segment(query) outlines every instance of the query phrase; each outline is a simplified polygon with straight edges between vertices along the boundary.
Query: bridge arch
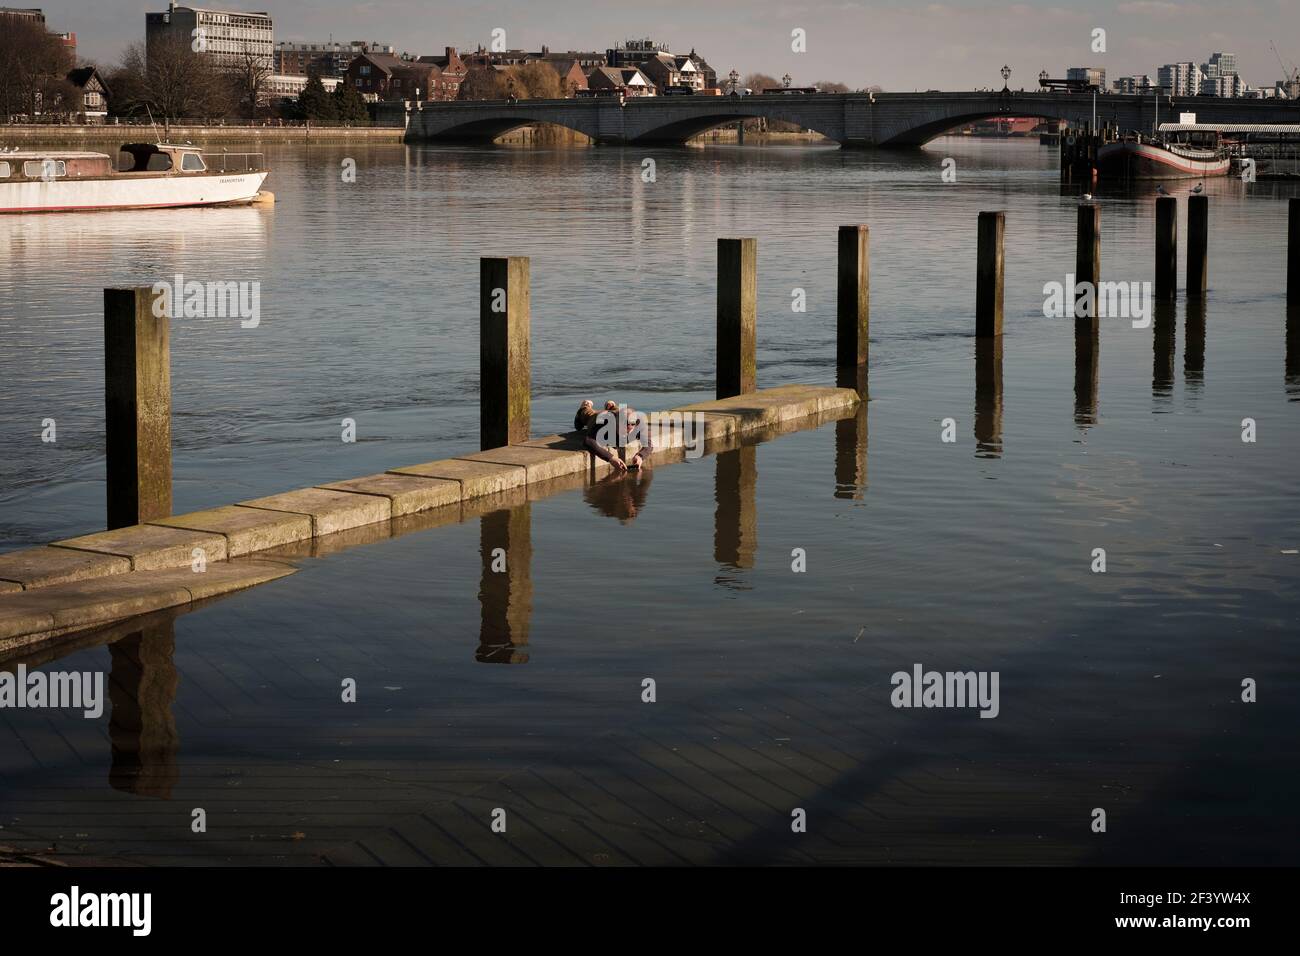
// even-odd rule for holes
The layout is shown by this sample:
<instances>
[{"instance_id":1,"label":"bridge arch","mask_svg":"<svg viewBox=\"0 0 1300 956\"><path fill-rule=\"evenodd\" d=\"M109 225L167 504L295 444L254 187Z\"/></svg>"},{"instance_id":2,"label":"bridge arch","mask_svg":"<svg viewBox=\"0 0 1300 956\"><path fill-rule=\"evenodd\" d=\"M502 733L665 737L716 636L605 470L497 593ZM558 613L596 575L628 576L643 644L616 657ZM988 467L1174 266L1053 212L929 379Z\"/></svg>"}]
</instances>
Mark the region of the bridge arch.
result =
<instances>
[{"instance_id":1,"label":"bridge arch","mask_svg":"<svg viewBox=\"0 0 1300 956\"><path fill-rule=\"evenodd\" d=\"M761 119L783 122L819 133L833 140L842 141L844 135L842 111L835 111L836 115L821 111L793 108L786 110L772 108L770 104L720 103L717 109L682 118L671 118L638 130L629 139L634 144L682 145L692 137L713 129L749 119Z\"/></svg>"},{"instance_id":2,"label":"bridge arch","mask_svg":"<svg viewBox=\"0 0 1300 956\"><path fill-rule=\"evenodd\" d=\"M497 137L526 126L541 124L554 125L580 133L596 139L598 135L596 124L584 116L574 116L553 111L530 111L527 107L503 105L499 110L491 111L484 115L484 111L451 113L436 120L425 119L416 129L421 139L436 142L490 143Z\"/></svg>"}]
</instances>

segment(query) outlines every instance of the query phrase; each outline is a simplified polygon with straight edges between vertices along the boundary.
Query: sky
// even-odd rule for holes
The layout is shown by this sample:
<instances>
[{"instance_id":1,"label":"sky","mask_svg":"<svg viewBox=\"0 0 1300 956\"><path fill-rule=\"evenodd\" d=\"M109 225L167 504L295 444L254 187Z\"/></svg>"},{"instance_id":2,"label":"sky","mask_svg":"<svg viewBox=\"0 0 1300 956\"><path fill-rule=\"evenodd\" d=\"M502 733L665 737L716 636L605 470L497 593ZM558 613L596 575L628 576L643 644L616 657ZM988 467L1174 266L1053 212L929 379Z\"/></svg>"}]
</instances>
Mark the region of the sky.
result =
<instances>
[{"instance_id":1,"label":"sky","mask_svg":"<svg viewBox=\"0 0 1300 956\"><path fill-rule=\"evenodd\" d=\"M1108 78L1154 72L1162 63L1191 60L1201 64L1216 50L1237 53L1239 71L1252 86L1270 86L1284 73L1268 43L1273 38L1287 67L1300 61L1300 0L1219 0L1200 4L1165 0L1085 0L1071 5L1057 2L983 3L955 0L945 3L747 0L602 0L372 0L240 0L210 7L266 11L273 16L276 40L374 40L417 54L489 44L494 28L502 28L510 48L604 50L625 39L649 37L682 53L694 48L719 74L761 72L779 77L788 72L797 86L830 79L858 88L876 84L887 90L1000 88L1003 63L1012 67L1011 86L1032 88L1041 69L1061 77L1068 66L1104 66ZM47 0L43 5L50 30L76 32L81 56L110 65L128 43L143 39L145 11L166 9L165 2L133 0ZM792 52L793 30L805 31L806 52ZM1095 29L1105 30L1105 53L1091 52ZM9 6L33 4L40 0L7 0Z\"/></svg>"}]
</instances>

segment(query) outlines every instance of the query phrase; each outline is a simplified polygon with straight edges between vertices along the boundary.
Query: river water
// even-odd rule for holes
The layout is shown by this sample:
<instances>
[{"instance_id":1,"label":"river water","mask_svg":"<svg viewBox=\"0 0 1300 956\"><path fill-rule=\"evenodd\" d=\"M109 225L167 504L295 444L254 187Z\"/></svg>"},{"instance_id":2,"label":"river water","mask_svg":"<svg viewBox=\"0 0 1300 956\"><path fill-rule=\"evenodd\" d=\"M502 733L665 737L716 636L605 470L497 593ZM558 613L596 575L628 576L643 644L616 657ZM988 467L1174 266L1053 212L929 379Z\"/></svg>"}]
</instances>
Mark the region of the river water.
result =
<instances>
[{"instance_id":1,"label":"river water","mask_svg":"<svg viewBox=\"0 0 1300 956\"><path fill-rule=\"evenodd\" d=\"M407 147L272 149L274 208L0 219L0 551L42 543L102 526L102 287L188 279L261 283L259 324L212 317L172 321L175 505L178 513L459 453L477 445L477 257L531 256L534 432L562 430L580 398L611 396L650 409L711 396L716 237L759 238L759 383L833 383L836 226L871 225L871 403L856 418L648 472L635 487L576 490L404 534L364 536L279 582L32 661L34 667L108 672L113 704L98 721L69 712L0 711L0 843L176 863L460 862L571 863L790 862L1297 863L1300 513L1294 477L1300 431L1300 360L1284 329L1286 200L1296 187L1212 180L1209 299L1136 329L1128 318L1102 319L1096 376L1077 376L1072 322L1043 316L1044 286L1073 272L1076 196L1061 194L1052 150L1030 142L942 138L920 152L874 154L805 147L529 151ZM1006 321L999 389L977 357L973 333L976 215L1006 210ZM1104 278L1137 282L1152 279L1153 191L1102 192ZM891 706L892 675L914 667L999 673L999 714ZM505 548L514 571L502 582L482 572L492 548ZM209 833L191 833L192 808L207 809ZM342 679L358 681L357 703L340 702ZM357 443L340 442L341 419L356 420ZM505 837L489 829L497 808L510 820Z\"/></svg>"}]
</instances>

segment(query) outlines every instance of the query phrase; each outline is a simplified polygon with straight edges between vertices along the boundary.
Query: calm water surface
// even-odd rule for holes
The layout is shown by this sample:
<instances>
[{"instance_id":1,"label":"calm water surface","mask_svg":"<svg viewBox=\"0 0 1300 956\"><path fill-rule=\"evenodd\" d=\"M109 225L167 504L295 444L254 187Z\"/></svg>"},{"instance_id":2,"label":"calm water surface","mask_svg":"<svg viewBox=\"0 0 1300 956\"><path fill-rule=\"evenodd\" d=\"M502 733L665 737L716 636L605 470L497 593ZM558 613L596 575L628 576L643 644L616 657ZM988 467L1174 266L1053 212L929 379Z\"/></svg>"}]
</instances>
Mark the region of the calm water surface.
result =
<instances>
[{"instance_id":1,"label":"calm water surface","mask_svg":"<svg viewBox=\"0 0 1300 956\"><path fill-rule=\"evenodd\" d=\"M172 862L367 863L969 862L1295 864L1300 655L1296 648L1300 531L1295 476L1300 380L1284 329L1285 187L1213 181L1210 295L1203 311L1179 303L1147 329L1103 319L1097 374L1077 376L1072 328L1042 315L1043 284L1073 271L1075 198L1060 194L1052 151L1033 144L945 139L911 155L772 148L669 151L284 148L273 153L276 208L0 220L0 549L34 545L102 524L102 287L171 277L262 282L261 326L213 318L172 323L176 510L191 510L461 452L477 441L477 257L531 255L535 432L562 429L579 398L613 396L653 409L711 393L715 238L759 237L761 383L832 382L835 226L868 221L872 231L872 402L855 417L649 472L641 478L357 533L325 554L294 556L299 574L176 617L160 615L28 663L111 673L111 706L98 722L67 712L0 711L0 843ZM1007 210L1006 323L1000 381L972 339L976 213L993 207ZM999 671L1000 715L890 707L890 674L912 668ZM1103 194L1103 272L1107 279L1151 279L1152 193ZM484 574L485 555L504 547L511 573ZM487 830L495 807L508 810L508 837ZM190 833L191 808L208 810L209 833ZM958 184L940 184L943 157L958 159ZM339 442L341 418L357 420L358 444ZM357 158L357 183L338 181L344 157ZM339 702L344 677L358 681L358 703ZM58 443L38 441L45 417L57 419ZM790 833L793 808L808 811L808 833ZM1107 573L1090 573L1093 548L1107 549ZM1240 702L1245 677L1258 682L1258 703ZM1090 831L1095 807L1107 809L1108 833ZM807 551L807 573L791 573L793 548ZM1241 442L1244 417L1256 419L1258 441ZM806 290L808 312L790 311L794 288ZM656 159L657 182L641 182L644 157ZM641 702L643 679L656 680L657 702ZM940 441L943 419L955 419L957 441Z\"/></svg>"}]
</instances>

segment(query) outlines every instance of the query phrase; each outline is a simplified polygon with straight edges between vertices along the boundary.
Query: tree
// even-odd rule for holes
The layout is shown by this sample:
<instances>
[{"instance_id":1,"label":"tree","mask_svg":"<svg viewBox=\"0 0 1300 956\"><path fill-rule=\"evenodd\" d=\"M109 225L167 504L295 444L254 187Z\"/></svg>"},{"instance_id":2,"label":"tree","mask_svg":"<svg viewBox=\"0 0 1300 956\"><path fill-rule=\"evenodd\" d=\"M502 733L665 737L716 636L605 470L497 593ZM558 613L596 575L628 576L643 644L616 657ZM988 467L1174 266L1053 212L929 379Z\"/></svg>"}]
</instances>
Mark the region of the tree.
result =
<instances>
[{"instance_id":1,"label":"tree","mask_svg":"<svg viewBox=\"0 0 1300 956\"><path fill-rule=\"evenodd\" d=\"M297 98L297 117L312 123L324 124L335 123L338 119L338 106L336 100L325 89L318 75L313 74L309 78L306 86Z\"/></svg>"},{"instance_id":2,"label":"tree","mask_svg":"<svg viewBox=\"0 0 1300 956\"><path fill-rule=\"evenodd\" d=\"M563 93L559 75L555 70L543 61L532 61L514 68L510 71L515 81L514 89L519 98L550 99L563 98Z\"/></svg>"},{"instance_id":3,"label":"tree","mask_svg":"<svg viewBox=\"0 0 1300 956\"><path fill-rule=\"evenodd\" d=\"M67 92L59 84L66 86L66 75L72 67L71 56L59 37L47 32L38 20L0 12L0 113L8 123L18 114L31 118L43 111L47 96L59 97Z\"/></svg>"},{"instance_id":4,"label":"tree","mask_svg":"<svg viewBox=\"0 0 1300 956\"><path fill-rule=\"evenodd\" d=\"M850 92L849 86L841 82L833 81L818 81L813 84L816 89L824 93L846 93Z\"/></svg>"},{"instance_id":5,"label":"tree","mask_svg":"<svg viewBox=\"0 0 1300 956\"><path fill-rule=\"evenodd\" d=\"M766 74L760 73L750 73L744 77L741 83L741 87L751 89L755 93L759 93L765 89L771 89L778 88L782 86L781 82Z\"/></svg>"},{"instance_id":6,"label":"tree","mask_svg":"<svg viewBox=\"0 0 1300 956\"><path fill-rule=\"evenodd\" d=\"M114 94L113 109L117 115L139 115L147 112L156 118L169 121L185 117L208 118L226 115L232 99L229 80L207 56L195 53L184 39L157 39L147 47L138 42L127 47L118 66L109 79L109 85Z\"/></svg>"},{"instance_id":7,"label":"tree","mask_svg":"<svg viewBox=\"0 0 1300 956\"><path fill-rule=\"evenodd\" d=\"M225 69L231 84L234 98L250 119L256 119L258 109L265 97L266 88L273 71L270 60L246 45Z\"/></svg>"},{"instance_id":8,"label":"tree","mask_svg":"<svg viewBox=\"0 0 1300 956\"><path fill-rule=\"evenodd\" d=\"M369 125L370 119L369 112L365 100L359 92L344 81L339 84L334 91L331 98L334 103L337 121L347 125L358 126Z\"/></svg>"},{"instance_id":9,"label":"tree","mask_svg":"<svg viewBox=\"0 0 1300 956\"><path fill-rule=\"evenodd\" d=\"M508 87L500 72L490 65L472 67L461 83L458 98L464 100L485 100L504 99L508 94Z\"/></svg>"}]
</instances>

